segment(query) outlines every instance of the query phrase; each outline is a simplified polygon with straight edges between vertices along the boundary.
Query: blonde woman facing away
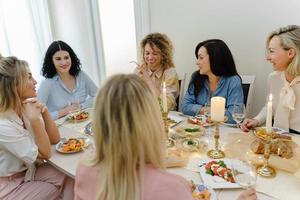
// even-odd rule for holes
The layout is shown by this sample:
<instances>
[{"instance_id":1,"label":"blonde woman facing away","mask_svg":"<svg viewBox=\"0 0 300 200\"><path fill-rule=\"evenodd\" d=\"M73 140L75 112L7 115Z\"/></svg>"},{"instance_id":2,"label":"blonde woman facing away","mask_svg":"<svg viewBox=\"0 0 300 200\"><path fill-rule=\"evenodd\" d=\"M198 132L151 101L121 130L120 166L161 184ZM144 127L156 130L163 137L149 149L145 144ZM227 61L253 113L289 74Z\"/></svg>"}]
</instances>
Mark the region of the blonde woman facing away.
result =
<instances>
[{"instance_id":1,"label":"blonde woman facing away","mask_svg":"<svg viewBox=\"0 0 300 200\"><path fill-rule=\"evenodd\" d=\"M50 156L50 145L59 142L60 136L57 128L51 117L50 113L45 105L44 105L36 99L35 81L26 62L13 57L7 57L5 58L0 56L0 170L0 199L8 200L13 199L47 200L66 199L73 199L73 181L66 176L49 165L45 163L39 165L35 162L41 159L48 159Z\"/></svg>"},{"instance_id":2,"label":"blonde woman facing away","mask_svg":"<svg viewBox=\"0 0 300 200\"><path fill-rule=\"evenodd\" d=\"M272 94L273 98L273 106L274 126L279 127L287 131L299 134L300 132L300 26L292 25L280 28L272 32L267 39L267 54L266 59L273 64L274 71L269 75L268 82L268 94ZM248 130L262 124L265 122L266 114L266 107L264 107L258 115L253 119L245 119L240 128L244 131L250 131Z\"/></svg>"},{"instance_id":3,"label":"blonde woman facing away","mask_svg":"<svg viewBox=\"0 0 300 200\"><path fill-rule=\"evenodd\" d=\"M170 174L164 171L164 160L165 139L162 118L157 99L148 85L136 75L116 75L107 80L97 95L95 102L94 117L95 147L95 154L89 157L78 166L76 174L74 191L76 200L84 199L95 200L153 200L163 200L167 199L178 200L192 200L190 184L183 178L177 175ZM246 196L256 196L255 191L247 191Z\"/></svg>"},{"instance_id":4,"label":"blonde woman facing away","mask_svg":"<svg viewBox=\"0 0 300 200\"><path fill-rule=\"evenodd\" d=\"M149 86L154 92L156 96L162 98L162 94L163 84L165 81L167 95L168 109L173 110L176 106L176 99L179 94L179 86L178 77L173 61L173 48L172 44L170 40L166 35L159 33L151 33L144 37L140 44L142 60L142 63L135 69L135 73L141 77Z\"/></svg>"}]
</instances>

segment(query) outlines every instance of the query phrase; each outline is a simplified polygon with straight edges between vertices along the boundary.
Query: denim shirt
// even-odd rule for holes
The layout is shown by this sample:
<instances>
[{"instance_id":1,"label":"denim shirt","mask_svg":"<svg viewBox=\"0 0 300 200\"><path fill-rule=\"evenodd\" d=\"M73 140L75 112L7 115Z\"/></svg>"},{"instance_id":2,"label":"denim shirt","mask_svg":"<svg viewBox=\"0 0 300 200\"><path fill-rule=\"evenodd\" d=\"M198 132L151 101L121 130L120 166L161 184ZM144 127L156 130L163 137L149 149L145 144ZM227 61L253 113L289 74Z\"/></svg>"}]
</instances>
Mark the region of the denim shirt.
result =
<instances>
[{"instance_id":1,"label":"denim shirt","mask_svg":"<svg viewBox=\"0 0 300 200\"><path fill-rule=\"evenodd\" d=\"M39 100L45 104L48 108L52 117L54 120L58 118L58 111L71 103L73 99L77 98L81 105L82 109L92 106L97 91L97 87L95 84L85 72L80 71L76 78L76 85L73 91L69 91L64 84L58 75L56 75L52 78L50 78L43 80L38 90L37 96Z\"/></svg>"},{"instance_id":2,"label":"denim shirt","mask_svg":"<svg viewBox=\"0 0 300 200\"><path fill-rule=\"evenodd\" d=\"M216 96L221 96L226 99L226 103L225 107L226 109L225 114L228 118L227 123L235 123L232 117L232 115L234 104L243 104L243 91L241 81L239 77L237 75L229 77L221 77L218 83L216 90L211 94L209 87L208 80L205 81L204 86L195 98L194 91L194 87L193 85L189 88L184 97L182 107L184 114L193 116L197 115L203 106L208 102L210 102L210 98Z\"/></svg>"}]
</instances>

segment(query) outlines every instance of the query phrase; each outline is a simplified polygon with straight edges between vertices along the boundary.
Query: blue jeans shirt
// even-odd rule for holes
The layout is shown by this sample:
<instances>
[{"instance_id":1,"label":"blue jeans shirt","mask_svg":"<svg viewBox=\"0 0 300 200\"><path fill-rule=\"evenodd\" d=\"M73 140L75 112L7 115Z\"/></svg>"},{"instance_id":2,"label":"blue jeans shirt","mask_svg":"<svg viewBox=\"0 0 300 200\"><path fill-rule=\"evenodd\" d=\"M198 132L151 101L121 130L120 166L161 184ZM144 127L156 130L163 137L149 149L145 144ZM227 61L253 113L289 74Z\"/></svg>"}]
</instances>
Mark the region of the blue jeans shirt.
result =
<instances>
[{"instance_id":1,"label":"blue jeans shirt","mask_svg":"<svg viewBox=\"0 0 300 200\"><path fill-rule=\"evenodd\" d=\"M243 104L243 93L242 84L240 79L237 75L229 77L221 77L218 83L216 90L211 94L209 87L208 81L204 82L204 87L200 91L196 98L194 92L194 86L191 86L186 93L183 100L182 108L184 114L193 116L197 115L203 106L208 102L210 102L210 98L216 96L223 96L226 100L226 110L225 114L228 118L227 123L235 123L232 117L232 115L234 104Z\"/></svg>"}]
</instances>

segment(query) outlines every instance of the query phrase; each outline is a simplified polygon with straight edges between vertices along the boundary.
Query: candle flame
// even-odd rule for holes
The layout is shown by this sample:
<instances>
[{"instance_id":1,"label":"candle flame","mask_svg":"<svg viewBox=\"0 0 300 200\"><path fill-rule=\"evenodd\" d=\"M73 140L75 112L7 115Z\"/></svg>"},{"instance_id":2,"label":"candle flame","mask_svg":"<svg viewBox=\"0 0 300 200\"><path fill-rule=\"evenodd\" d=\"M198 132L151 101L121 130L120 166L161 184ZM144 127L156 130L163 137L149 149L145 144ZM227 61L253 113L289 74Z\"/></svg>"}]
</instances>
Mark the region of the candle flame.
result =
<instances>
[{"instance_id":1,"label":"candle flame","mask_svg":"<svg viewBox=\"0 0 300 200\"><path fill-rule=\"evenodd\" d=\"M270 94L269 97L269 101L271 102L273 98L272 94Z\"/></svg>"},{"instance_id":2,"label":"candle flame","mask_svg":"<svg viewBox=\"0 0 300 200\"><path fill-rule=\"evenodd\" d=\"M165 82L163 82L163 88L166 88Z\"/></svg>"}]
</instances>

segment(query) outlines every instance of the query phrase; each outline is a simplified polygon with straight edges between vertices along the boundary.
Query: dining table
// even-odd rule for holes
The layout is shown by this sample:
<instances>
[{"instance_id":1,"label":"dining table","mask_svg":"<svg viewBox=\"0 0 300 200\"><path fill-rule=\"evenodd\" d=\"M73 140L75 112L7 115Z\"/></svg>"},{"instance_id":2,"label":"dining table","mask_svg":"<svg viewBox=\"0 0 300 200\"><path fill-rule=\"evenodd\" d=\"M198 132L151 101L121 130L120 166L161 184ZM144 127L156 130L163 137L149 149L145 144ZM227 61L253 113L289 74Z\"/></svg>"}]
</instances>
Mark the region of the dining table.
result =
<instances>
[{"instance_id":1,"label":"dining table","mask_svg":"<svg viewBox=\"0 0 300 200\"><path fill-rule=\"evenodd\" d=\"M70 177L75 178L76 174L76 167L83 157L90 153L94 150L93 134L86 134L84 130L87 124L91 122L92 109L87 110L90 114L89 119L83 122L69 122L64 118L55 120L62 138L66 138L87 137L91 142L89 147L80 152L67 154L57 151L57 145L51 145L51 158L47 161L53 166ZM257 176L257 180L255 186L259 200L274 200L278 199L283 200L300 200L300 177L295 173L280 169L276 169L276 177L268 178ZM168 172L179 175L190 181L192 181L196 184L205 184L205 179L204 181L199 172L199 163L201 159L208 159L207 151L214 147L214 140L215 126L210 126L205 128L205 134L198 137L198 139L204 144L206 144L202 149L196 152L184 152L183 156L188 156L188 163L184 166L179 167L165 168ZM242 149L249 149L249 146L243 146L243 140L240 138L247 138L250 133L243 132L238 128L224 124L220 124L220 148L224 150L228 159L240 159L241 154L237 153L241 151L244 156ZM223 200L236 199L243 189L241 188L214 188L213 190L215 199ZM175 132L177 127L182 126L187 123L188 116L182 114L182 113L171 111L169 114L169 118L173 119L177 122L170 129ZM294 135L296 143L300 146L300 136ZM236 144L236 150L234 147Z\"/></svg>"}]
</instances>

